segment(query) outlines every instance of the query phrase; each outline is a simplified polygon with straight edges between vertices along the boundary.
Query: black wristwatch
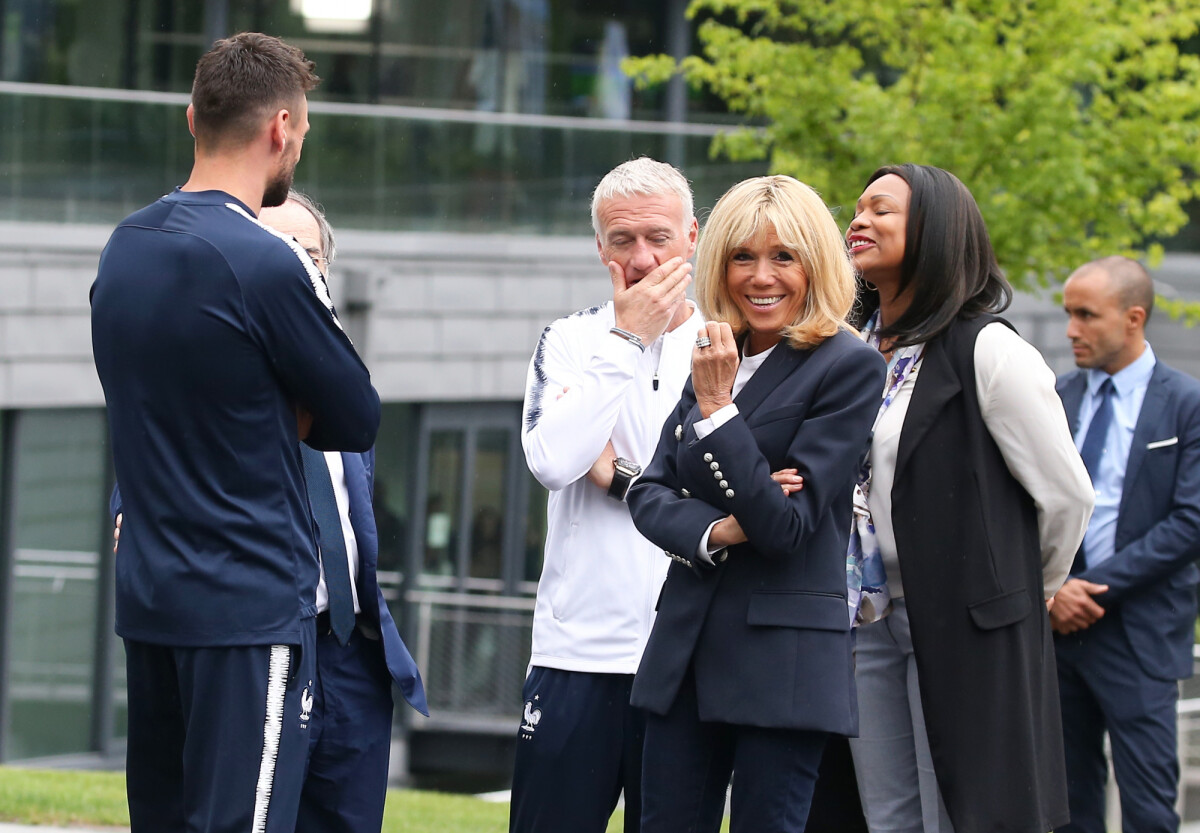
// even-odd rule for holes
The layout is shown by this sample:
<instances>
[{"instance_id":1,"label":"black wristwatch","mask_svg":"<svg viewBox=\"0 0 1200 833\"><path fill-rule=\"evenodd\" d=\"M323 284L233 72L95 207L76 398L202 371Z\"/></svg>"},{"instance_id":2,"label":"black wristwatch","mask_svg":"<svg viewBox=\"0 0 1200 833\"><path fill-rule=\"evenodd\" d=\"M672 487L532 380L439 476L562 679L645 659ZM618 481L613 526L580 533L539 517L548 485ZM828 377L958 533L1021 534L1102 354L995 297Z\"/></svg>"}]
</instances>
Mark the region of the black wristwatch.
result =
<instances>
[{"instance_id":1,"label":"black wristwatch","mask_svg":"<svg viewBox=\"0 0 1200 833\"><path fill-rule=\"evenodd\" d=\"M614 461L614 475L607 493L609 497L619 501L624 501L634 478L641 474L643 467L623 457L616 457Z\"/></svg>"}]
</instances>

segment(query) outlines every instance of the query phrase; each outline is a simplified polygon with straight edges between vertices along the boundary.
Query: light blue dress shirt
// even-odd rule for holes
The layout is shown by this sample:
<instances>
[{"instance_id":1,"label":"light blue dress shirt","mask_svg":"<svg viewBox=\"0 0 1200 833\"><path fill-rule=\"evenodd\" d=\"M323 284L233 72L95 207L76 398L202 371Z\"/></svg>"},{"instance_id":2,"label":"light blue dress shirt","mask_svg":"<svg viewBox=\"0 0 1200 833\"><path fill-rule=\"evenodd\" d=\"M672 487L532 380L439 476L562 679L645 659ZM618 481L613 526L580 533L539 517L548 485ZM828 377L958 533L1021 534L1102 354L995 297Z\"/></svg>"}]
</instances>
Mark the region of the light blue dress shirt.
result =
<instances>
[{"instance_id":1,"label":"light blue dress shirt","mask_svg":"<svg viewBox=\"0 0 1200 833\"><path fill-rule=\"evenodd\" d=\"M1088 373L1087 388L1080 406L1080 419L1074 435L1076 447L1081 450L1089 428L1099 403L1098 391L1105 379L1111 378L1114 386L1112 420L1109 427L1097 475L1093 480L1095 491L1095 506L1083 543L1087 566L1091 567L1110 559L1115 554L1115 536L1124 480L1134 432L1148 385L1157 361L1152 348L1146 343L1144 353L1132 363L1111 376L1102 370L1092 369Z\"/></svg>"}]
</instances>

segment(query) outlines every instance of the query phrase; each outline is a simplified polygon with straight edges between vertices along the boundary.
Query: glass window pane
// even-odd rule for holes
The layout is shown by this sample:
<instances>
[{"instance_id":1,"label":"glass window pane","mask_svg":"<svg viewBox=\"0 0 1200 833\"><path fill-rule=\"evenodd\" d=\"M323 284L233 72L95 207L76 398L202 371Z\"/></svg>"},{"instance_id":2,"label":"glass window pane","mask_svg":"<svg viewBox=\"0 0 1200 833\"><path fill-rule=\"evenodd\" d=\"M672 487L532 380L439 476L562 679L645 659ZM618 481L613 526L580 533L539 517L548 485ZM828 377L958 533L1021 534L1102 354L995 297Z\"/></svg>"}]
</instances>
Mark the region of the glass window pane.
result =
<instances>
[{"instance_id":1,"label":"glass window pane","mask_svg":"<svg viewBox=\"0 0 1200 833\"><path fill-rule=\"evenodd\" d=\"M501 578L507 511L506 477L512 431L506 429L481 429L477 434L471 510L472 516L469 558L469 576L477 578Z\"/></svg>"},{"instance_id":2,"label":"glass window pane","mask_svg":"<svg viewBox=\"0 0 1200 833\"><path fill-rule=\"evenodd\" d=\"M6 756L13 759L83 751L89 749L100 555L97 549L103 532L106 479L104 451L105 427L102 410L25 410L18 417L15 445L13 603L9 641L10 725L6 727Z\"/></svg>"},{"instance_id":3,"label":"glass window pane","mask_svg":"<svg viewBox=\"0 0 1200 833\"><path fill-rule=\"evenodd\" d=\"M643 134L588 126L585 119L572 129L544 125L440 122L387 113L365 115L322 112L314 101L307 144L320 151L306 154L297 171L297 185L318 196L340 228L422 231L588 234L588 198L597 181L616 164L641 154L681 164L694 184L697 206L710 205L733 181L764 172L764 163L710 159L710 135ZM188 169L193 144L180 106L173 104L48 97L0 91L0 217L13 220L113 223L159 196Z\"/></svg>"},{"instance_id":4,"label":"glass window pane","mask_svg":"<svg viewBox=\"0 0 1200 833\"><path fill-rule=\"evenodd\" d=\"M407 557L409 550L409 512L411 484L415 466L416 442L417 431L414 406L401 404L384 404L376 448L373 505L378 535L378 569L380 573L380 583L390 601L389 589L395 587L400 580L400 574L410 570Z\"/></svg>"},{"instance_id":5,"label":"glass window pane","mask_svg":"<svg viewBox=\"0 0 1200 833\"><path fill-rule=\"evenodd\" d=\"M426 502L424 524L424 554L422 572L424 576L452 576L456 574L455 566L460 498L463 490L462 475L464 444L464 432L460 430L431 431L428 470L428 496Z\"/></svg>"}]
</instances>

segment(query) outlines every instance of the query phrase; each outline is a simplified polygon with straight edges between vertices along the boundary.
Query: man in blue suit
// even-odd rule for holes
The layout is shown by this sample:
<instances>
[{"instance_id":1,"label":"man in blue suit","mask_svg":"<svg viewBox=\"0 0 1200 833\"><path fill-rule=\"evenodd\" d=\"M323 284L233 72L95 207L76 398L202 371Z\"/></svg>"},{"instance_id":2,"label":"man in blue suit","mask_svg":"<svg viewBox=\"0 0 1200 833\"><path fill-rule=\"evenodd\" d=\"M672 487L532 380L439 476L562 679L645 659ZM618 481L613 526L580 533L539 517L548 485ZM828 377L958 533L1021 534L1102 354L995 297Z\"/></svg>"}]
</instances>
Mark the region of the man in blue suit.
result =
<instances>
[{"instance_id":1,"label":"man in blue suit","mask_svg":"<svg viewBox=\"0 0 1200 833\"><path fill-rule=\"evenodd\" d=\"M400 636L377 582L378 536L372 504L374 450L363 453L313 452L305 446L305 472L319 536L323 570L317 592L317 678L309 684L313 703L310 724L309 754L296 829L298 833L378 833L382 823L387 780L393 711L392 682L398 687L410 706L427 716L426 697L418 669ZM260 221L303 245L325 277L336 252L331 228L317 205L305 195L292 191L282 205L262 210ZM323 525L319 477L332 487L333 502ZM345 633L338 633L339 579L342 583L340 602L347 614ZM334 556L349 568L344 572L331 569Z\"/></svg>"},{"instance_id":2,"label":"man in blue suit","mask_svg":"<svg viewBox=\"0 0 1200 833\"><path fill-rule=\"evenodd\" d=\"M1198 570L1193 562L1200 556L1200 382L1157 361L1143 333L1154 299L1152 279L1140 264L1125 257L1109 257L1084 265L1069 278L1062 293L1077 370L1059 379L1058 388L1078 446L1096 489L1095 510L1069 578L1056 596L1050 614L1054 629L1065 740L1071 824L1059 830L1104 833L1104 731L1109 733L1125 831L1152 833L1178 830L1179 818L1175 811L1179 775L1176 724L1177 681L1191 676Z\"/></svg>"},{"instance_id":3,"label":"man in blue suit","mask_svg":"<svg viewBox=\"0 0 1200 833\"><path fill-rule=\"evenodd\" d=\"M387 784L393 712L392 683L398 687L408 704L428 716L425 692L419 672L401 637L376 580L378 537L372 505L374 453L319 452L303 447L305 475L317 525L321 559L321 575L316 594L317 615L316 678L302 681L309 744L296 833L377 833L381 829ZM320 209L308 196L291 190L282 206L264 208L258 217L265 226L301 244L325 277L336 252L332 230ZM344 633L337 633L338 604L349 610ZM332 498L326 523L322 524L321 494ZM333 575L332 558L336 555L347 567ZM302 414L300 432L303 437L309 417ZM117 515L117 537L122 518Z\"/></svg>"}]
</instances>

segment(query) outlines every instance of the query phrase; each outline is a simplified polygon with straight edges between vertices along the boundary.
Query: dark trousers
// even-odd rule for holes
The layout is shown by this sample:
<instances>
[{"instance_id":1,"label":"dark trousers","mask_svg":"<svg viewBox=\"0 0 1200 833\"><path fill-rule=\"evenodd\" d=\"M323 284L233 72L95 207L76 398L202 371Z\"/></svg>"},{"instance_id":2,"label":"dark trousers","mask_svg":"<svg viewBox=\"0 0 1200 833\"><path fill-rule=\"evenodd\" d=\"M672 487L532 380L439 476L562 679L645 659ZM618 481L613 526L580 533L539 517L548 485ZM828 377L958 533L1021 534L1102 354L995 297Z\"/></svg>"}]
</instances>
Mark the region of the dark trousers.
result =
<instances>
[{"instance_id":1,"label":"dark trousers","mask_svg":"<svg viewBox=\"0 0 1200 833\"><path fill-rule=\"evenodd\" d=\"M386 666L382 641L369 639L356 629L343 647L332 634L317 636L317 675L314 687L308 758L296 828L297 833L378 833L382 825L387 786L393 712L392 681Z\"/></svg>"},{"instance_id":2,"label":"dark trousers","mask_svg":"<svg viewBox=\"0 0 1200 833\"><path fill-rule=\"evenodd\" d=\"M186 830L193 833L290 833L295 825L308 738L308 688L315 675L313 622L306 620L301 646L265 645L206 648L171 647L126 640L128 706L127 789L132 833L157 833Z\"/></svg>"},{"instance_id":3,"label":"dark trousers","mask_svg":"<svg viewBox=\"0 0 1200 833\"><path fill-rule=\"evenodd\" d=\"M645 730L645 713L629 705L633 675L600 674L533 667L524 685L524 709L518 735L510 813L509 833L604 833L622 790L625 796L624 831L636 833L641 812L642 749Z\"/></svg>"},{"instance_id":4,"label":"dark trousers","mask_svg":"<svg viewBox=\"0 0 1200 833\"><path fill-rule=\"evenodd\" d=\"M1106 762L1103 750L1103 732L1109 733L1115 776L1120 796L1123 830L1127 833L1164 833L1177 831L1181 820L1174 809L1179 778L1176 715L1178 682L1148 677L1135 657L1119 619L1120 611L1109 611L1100 621L1080 633L1055 638L1064 734L1071 824L1057 829L1066 833L1104 833Z\"/></svg>"},{"instance_id":5,"label":"dark trousers","mask_svg":"<svg viewBox=\"0 0 1200 833\"><path fill-rule=\"evenodd\" d=\"M831 736L825 747L805 829L807 833L868 833L857 785L853 761L848 740L840 736Z\"/></svg>"},{"instance_id":6,"label":"dark trousers","mask_svg":"<svg viewBox=\"0 0 1200 833\"><path fill-rule=\"evenodd\" d=\"M727 788L733 775L730 833L799 833L804 830L827 733L704 722L699 719L694 679L689 672L671 709L665 716L648 714L644 757L642 833L716 833L721 827Z\"/></svg>"}]
</instances>

